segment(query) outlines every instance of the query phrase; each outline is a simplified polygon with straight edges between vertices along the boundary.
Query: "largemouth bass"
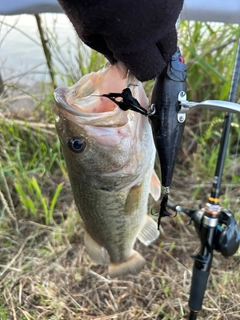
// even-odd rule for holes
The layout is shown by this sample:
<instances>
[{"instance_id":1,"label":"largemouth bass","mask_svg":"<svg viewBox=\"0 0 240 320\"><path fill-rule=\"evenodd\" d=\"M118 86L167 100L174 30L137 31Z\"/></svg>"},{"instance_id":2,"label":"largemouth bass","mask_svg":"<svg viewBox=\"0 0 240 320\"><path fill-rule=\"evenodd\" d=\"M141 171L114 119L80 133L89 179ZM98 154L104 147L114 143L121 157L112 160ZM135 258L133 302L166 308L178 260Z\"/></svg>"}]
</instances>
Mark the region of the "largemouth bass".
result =
<instances>
[{"instance_id":1,"label":"largemouth bass","mask_svg":"<svg viewBox=\"0 0 240 320\"><path fill-rule=\"evenodd\" d=\"M74 86L55 89L55 98L57 105L56 127L66 163L74 198L85 228L85 244L86 250L92 260L99 264L109 264L109 276L114 277L139 273L145 264L145 260L140 253L136 252L133 248L137 238L147 246L158 237L157 224L147 214L148 195L150 191L156 201L160 195L160 183L154 171L155 149L151 128L147 117L132 111L123 111L112 101L100 95L112 92L120 92L128 85L133 95L143 107L147 109L148 101L141 83L132 75L127 73L126 67L121 62L107 67L102 70L83 76Z\"/></svg>"}]
</instances>

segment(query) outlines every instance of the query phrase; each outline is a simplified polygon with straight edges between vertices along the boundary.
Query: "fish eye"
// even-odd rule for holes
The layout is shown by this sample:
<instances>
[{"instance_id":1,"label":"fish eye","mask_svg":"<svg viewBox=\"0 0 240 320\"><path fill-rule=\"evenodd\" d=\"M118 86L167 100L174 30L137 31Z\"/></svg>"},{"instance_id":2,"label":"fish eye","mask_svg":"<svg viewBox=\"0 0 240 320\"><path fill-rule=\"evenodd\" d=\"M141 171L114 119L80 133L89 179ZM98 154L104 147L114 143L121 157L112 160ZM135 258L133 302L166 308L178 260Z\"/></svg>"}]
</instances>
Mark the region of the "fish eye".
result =
<instances>
[{"instance_id":1,"label":"fish eye","mask_svg":"<svg viewBox=\"0 0 240 320\"><path fill-rule=\"evenodd\" d=\"M86 146L86 144L84 140L78 137L73 137L69 138L68 142L68 146L71 151L75 153L82 153L84 150Z\"/></svg>"}]
</instances>

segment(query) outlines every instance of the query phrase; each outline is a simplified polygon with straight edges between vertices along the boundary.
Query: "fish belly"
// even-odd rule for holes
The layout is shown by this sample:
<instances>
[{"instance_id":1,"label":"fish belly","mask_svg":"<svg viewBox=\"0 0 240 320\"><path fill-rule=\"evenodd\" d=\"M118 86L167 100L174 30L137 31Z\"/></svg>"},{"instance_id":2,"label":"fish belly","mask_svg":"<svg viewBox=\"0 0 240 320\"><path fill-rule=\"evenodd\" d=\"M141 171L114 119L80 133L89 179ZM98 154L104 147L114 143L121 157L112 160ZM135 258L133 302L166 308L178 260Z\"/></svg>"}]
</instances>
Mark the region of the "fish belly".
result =
<instances>
[{"instance_id":1,"label":"fish belly","mask_svg":"<svg viewBox=\"0 0 240 320\"><path fill-rule=\"evenodd\" d=\"M109 192L102 190L98 190L85 188L81 185L73 187L75 196L75 200L80 214L83 220L87 232L94 240L106 249L110 257L110 261L114 263L119 263L126 260L131 257L135 241L140 230L142 228L147 211L147 201L148 195L142 193L137 196L141 199L131 199L133 193L138 191L142 187L133 187L128 191Z\"/></svg>"}]
</instances>

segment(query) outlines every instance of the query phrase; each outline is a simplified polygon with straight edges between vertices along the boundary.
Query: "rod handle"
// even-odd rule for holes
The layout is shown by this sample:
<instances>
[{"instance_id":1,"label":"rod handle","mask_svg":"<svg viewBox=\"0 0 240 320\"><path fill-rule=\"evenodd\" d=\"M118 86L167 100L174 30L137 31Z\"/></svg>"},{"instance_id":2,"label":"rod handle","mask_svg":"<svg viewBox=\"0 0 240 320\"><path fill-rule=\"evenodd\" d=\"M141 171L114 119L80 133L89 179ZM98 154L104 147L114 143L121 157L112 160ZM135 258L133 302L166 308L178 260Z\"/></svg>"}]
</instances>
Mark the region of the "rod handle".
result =
<instances>
[{"instance_id":1,"label":"rod handle","mask_svg":"<svg viewBox=\"0 0 240 320\"><path fill-rule=\"evenodd\" d=\"M209 275L210 271L204 271L197 269L194 265L193 270L192 280L190 293L189 304L190 309L197 312L201 310L202 308L202 304L206 288Z\"/></svg>"}]
</instances>

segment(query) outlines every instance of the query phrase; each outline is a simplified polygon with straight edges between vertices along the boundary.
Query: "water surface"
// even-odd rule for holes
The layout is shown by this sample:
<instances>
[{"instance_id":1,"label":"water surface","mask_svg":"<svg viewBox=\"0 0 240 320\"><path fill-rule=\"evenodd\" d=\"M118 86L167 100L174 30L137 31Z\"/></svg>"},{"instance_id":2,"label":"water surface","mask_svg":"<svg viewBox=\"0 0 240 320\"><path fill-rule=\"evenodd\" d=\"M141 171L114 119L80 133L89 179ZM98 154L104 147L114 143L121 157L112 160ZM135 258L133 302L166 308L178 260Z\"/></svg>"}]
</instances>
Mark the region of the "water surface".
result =
<instances>
[{"instance_id":1,"label":"water surface","mask_svg":"<svg viewBox=\"0 0 240 320\"><path fill-rule=\"evenodd\" d=\"M15 16L0 16L0 68L2 77L5 83L8 82L18 82L29 83L43 81L50 81L46 61L41 44L36 22L34 15L17 15ZM75 47L78 45L79 41L73 28L67 17L63 14L42 14L43 28L48 30L48 34L57 39L57 42L60 46L60 50L53 49L54 62L60 73L64 73L64 69L59 61L59 56L64 56L64 59L73 62L73 58L76 52ZM62 84L65 80L57 76L57 80L58 84Z\"/></svg>"}]
</instances>

